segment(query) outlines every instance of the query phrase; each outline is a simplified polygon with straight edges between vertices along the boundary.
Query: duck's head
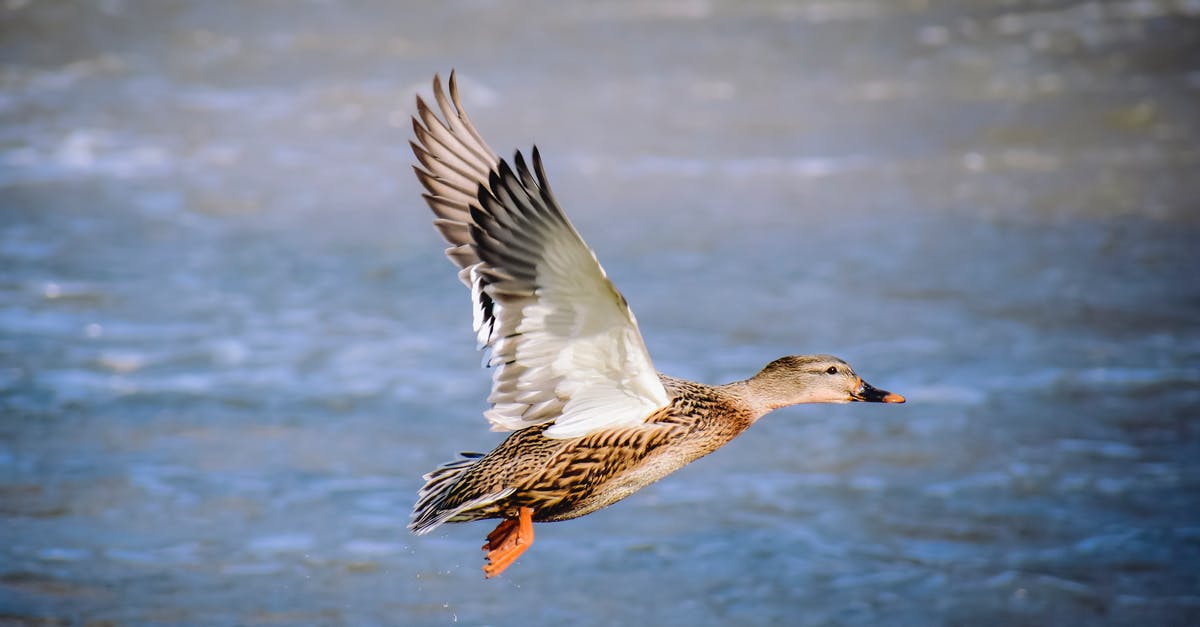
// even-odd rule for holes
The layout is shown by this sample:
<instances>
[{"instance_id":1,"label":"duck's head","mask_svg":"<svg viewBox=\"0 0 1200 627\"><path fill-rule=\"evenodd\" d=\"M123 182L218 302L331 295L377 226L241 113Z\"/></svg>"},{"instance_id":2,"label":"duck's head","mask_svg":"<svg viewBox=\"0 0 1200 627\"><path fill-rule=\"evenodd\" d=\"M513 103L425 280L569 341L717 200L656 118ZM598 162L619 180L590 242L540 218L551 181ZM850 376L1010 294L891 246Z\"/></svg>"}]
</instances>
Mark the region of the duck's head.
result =
<instances>
[{"instance_id":1,"label":"duck's head","mask_svg":"<svg viewBox=\"0 0 1200 627\"><path fill-rule=\"evenodd\" d=\"M771 362L757 374L747 381L751 394L751 403L766 411L789 405L804 403L831 403L864 402L904 403L904 396L873 387L856 374L848 363L832 355L799 355L782 357Z\"/></svg>"}]
</instances>

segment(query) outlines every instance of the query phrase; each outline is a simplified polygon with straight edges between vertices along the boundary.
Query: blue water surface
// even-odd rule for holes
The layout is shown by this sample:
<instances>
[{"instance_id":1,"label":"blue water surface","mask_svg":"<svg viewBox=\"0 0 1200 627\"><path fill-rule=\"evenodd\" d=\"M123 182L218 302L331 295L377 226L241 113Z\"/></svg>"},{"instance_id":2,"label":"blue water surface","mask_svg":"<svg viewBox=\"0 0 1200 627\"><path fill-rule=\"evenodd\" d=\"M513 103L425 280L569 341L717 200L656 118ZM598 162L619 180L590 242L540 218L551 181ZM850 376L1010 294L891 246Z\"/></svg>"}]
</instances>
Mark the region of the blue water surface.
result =
<instances>
[{"instance_id":1,"label":"blue water surface","mask_svg":"<svg viewBox=\"0 0 1200 627\"><path fill-rule=\"evenodd\" d=\"M12 2L0 8L0 623L23 625L361 625L406 624L749 625L1187 625L1200 623L1200 206L1200 27L1196 1L1072 2L821 1L734 3L683 1L564 3L488 2ZM496 151L540 147L558 198L634 308L658 369L709 383L743 379L780 354L828 351L850 360L870 383L908 396L907 405L797 406L772 415L727 447L615 506L576 521L538 526L534 548L498 579L483 581L479 547L492 524L449 525L418 539L404 529L422 474L462 450L486 449L500 440L481 417L490 380L474 350L467 293L455 279L410 170L412 96L457 67L466 107Z\"/></svg>"}]
</instances>

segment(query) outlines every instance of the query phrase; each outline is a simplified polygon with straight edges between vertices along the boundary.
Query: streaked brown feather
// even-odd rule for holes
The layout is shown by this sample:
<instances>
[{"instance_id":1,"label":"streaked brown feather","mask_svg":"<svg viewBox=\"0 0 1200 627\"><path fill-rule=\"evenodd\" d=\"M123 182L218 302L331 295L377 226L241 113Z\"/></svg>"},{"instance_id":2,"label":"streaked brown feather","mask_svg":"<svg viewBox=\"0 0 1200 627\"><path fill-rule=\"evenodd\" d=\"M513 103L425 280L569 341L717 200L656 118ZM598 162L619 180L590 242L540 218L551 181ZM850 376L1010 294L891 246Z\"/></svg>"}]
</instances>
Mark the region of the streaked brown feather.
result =
<instances>
[{"instance_id":1,"label":"streaked brown feather","mask_svg":"<svg viewBox=\"0 0 1200 627\"><path fill-rule=\"evenodd\" d=\"M450 511L483 495L495 494L511 488L510 495L458 513L447 523L490 518L515 518L520 507L534 508L534 520L541 522L564 520L581 516L613 503L678 468L719 448L745 430L754 420L739 396L723 386L715 387L663 376L664 383L673 395L672 403L647 419L645 425L600 430L578 439L552 439L541 435L548 425L539 425L516 431L490 452L476 459L451 462L459 472L449 484L442 474L437 477L441 483L428 482L424 492L442 490L441 500L429 499L418 504L411 528L420 534L429 530L422 522L436 519L436 511ZM638 471L652 471L638 477Z\"/></svg>"}]
</instances>

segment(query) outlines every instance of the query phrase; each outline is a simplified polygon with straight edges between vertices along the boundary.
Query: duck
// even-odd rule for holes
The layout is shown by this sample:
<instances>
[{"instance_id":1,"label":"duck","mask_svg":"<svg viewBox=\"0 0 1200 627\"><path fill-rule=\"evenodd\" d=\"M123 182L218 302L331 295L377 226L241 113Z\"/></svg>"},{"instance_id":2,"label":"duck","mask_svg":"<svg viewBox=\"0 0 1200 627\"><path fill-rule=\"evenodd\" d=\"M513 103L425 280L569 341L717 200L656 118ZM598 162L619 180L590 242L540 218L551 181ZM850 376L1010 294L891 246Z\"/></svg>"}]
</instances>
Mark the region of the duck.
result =
<instances>
[{"instance_id":1,"label":"duck","mask_svg":"<svg viewBox=\"0 0 1200 627\"><path fill-rule=\"evenodd\" d=\"M485 416L493 430L510 434L488 453L467 452L424 475L408 529L421 536L445 524L490 519L501 520L483 543L485 579L495 577L512 565L534 542L534 524L573 519L612 505L684 466L719 449L773 410L802 403L904 403L905 397L867 384L846 361L828 354L790 355L773 360L749 379L713 386L662 374L655 369L630 306L611 281L552 193L537 146L533 146L528 163L519 149L506 161L489 148L463 108L454 71L450 72L447 93L438 74L432 80L434 105L417 95L411 146L417 161L413 168L460 280L470 289L473 328L493 378Z\"/></svg>"}]
</instances>

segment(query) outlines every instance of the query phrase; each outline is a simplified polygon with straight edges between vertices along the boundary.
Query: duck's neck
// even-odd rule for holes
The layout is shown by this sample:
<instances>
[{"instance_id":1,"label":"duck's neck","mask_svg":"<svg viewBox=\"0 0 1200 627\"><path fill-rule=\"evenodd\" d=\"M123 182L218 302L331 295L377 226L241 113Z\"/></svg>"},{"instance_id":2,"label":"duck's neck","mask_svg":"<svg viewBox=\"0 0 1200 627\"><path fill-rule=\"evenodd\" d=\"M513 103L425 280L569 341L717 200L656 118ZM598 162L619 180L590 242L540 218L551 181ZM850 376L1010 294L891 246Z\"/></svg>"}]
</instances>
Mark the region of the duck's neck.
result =
<instances>
[{"instance_id":1,"label":"duck's neck","mask_svg":"<svg viewBox=\"0 0 1200 627\"><path fill-rule=\"evenodd\" d=\"M749 414L751 423L755 422L767 414L774 410L791 404L780 398L778 394L773 394L771 389L752 379L744 380L730 383L720 386L726 393L739 399Z\"/></svg>"},{"instance_id":2,"label":"duck's neck","mask_svg":"<svg viewBox=\"0 0 1200 627\"><path fill-rule=\"evenodd\" d=\"M760 374L749 379L728 384L721 386L742 400L748 409L754 421L777 409L797 404L819 402L813 394L798 391L795 387L782 385L773 378L764 376Z\"/></svg>"}]
</instances>

